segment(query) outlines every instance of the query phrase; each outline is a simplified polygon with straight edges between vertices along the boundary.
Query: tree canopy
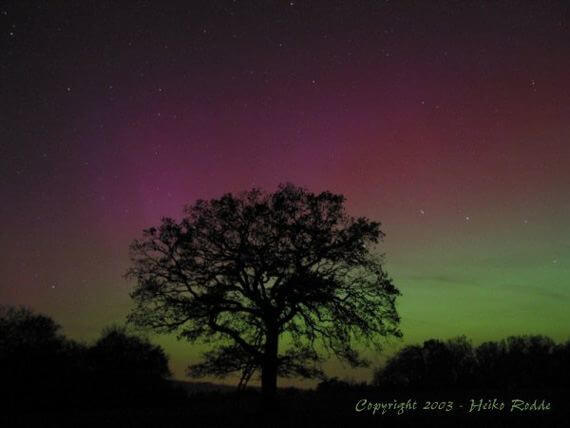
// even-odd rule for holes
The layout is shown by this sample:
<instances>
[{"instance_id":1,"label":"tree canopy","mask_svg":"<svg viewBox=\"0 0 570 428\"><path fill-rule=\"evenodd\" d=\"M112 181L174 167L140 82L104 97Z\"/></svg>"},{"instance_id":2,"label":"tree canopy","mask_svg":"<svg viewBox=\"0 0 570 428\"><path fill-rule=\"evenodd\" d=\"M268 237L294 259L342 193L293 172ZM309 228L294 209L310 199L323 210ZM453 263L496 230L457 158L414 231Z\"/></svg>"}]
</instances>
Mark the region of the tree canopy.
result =
<instances>
[{"instance_id":1,"label":"tree canopy","mask_svg":"<svg viewBox=\"0 0 570 428\"><path fill-rule=\"evenodd\" d=\"M379 223L363 217L353 218L346 213L344 196L327 192L316 194L287 183L271 194L255 189L236 195L229 193L218 199L200 200L186 207L182 219L163 218L160 226L146 229L142 237L131 244L132 266L126 275L137 281L131 295L136 304L129 318L136 325L167 333L174 332L191 342L201 341L212 346L204 362L190 367L190 373L196 375L212 374L220 376L240 371L246 381L255 369L261 369L262 390L269 395L275 392L277 375L314 377L320 374L319 364L326 355L334 354L354 366L366 365L357 348L361 345L379 348L386 336L400 336L395 300L400 293L384 270L376 246L384 236ZM279 338L287 335L288 347Z\"/></svg>"}]
</instances>

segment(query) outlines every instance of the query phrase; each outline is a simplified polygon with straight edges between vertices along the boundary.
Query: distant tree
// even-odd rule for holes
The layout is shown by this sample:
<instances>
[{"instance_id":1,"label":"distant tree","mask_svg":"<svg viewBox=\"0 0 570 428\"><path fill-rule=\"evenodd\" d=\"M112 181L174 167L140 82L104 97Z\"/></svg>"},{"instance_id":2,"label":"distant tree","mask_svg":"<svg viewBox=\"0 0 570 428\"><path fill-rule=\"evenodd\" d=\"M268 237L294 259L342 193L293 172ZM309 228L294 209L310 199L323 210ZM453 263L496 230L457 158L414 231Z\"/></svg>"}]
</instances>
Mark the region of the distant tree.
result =
<instances>
[{"instance_id":1,"label":"distant tree","mask_svg":"<svg viewBox=\"0 0 570 428\"><path fill-rule=\"evenodd\" d=\"M373 379L373 384L377 386L384 386L396 388L429 388L466 386L471 380L476 364L474 352L470 342L462 336L445 341L433 339L425 341L422 346L416 345L409 345L405 347L389 359L385 366L376 370Z\"/></svg>"},{"instance_id":2,"label":"distant tree","mask_svg":"<svg viewBox=\"0 0 570 428\"><path fill-rule=\"evenodd\" d=\"M54 381L64 373L65 369L64 359L66 346L65 338L60 332L60 326L47 316L36 313L26 307L11 307L1 306L0 311L0 377L2 384L2 390L0 394L0 400L9 407L24 399L29 403L35 405L50 399L50 396L44 398L46 390L54 390Z\"/></svg>"},{"instance_id":3,"label":"distant tree","mask_svg":"<svg viewBox=\"0 0 570 428\"><path fill-rule=\"evenodd\" d=\"M552 339L539 335L523 335L521 336L511 336L497 343L493 342L487 342L480 345L476 350L481 380L485 380L489 384L504 387L514 388L523 387L539 387L554 383L559 375L550 370L558 364L556 357L556 346Z\"/></svg>"},{"instance_id":4,"label":"distant tree","mask_svg":"<svg viewBox=\"0 0 570 428\"><path fill-rule=\"evenodd\" d=\"M103 330L101 337L90 347L88 360L92 370L91 374L93 384L99 392L97 400L107 404L118 405L141 405L149 402L158 403L165 398L160 395L170 393L169 386L166 381L171 374L168 365L168 359L163 349L159 346L152 344L148 340L129 333L124 327L113 326Z\"/></svg>"},{"instance_id":5,"label":"distant tree","mask_svg":"<svg viewBox=\"0 0 570 428\"><path fill-rule=\"evenodd\" d=\"M127 377L145 377L166 378L171 375L168 365L168 357L160 346L154 345L144 338L128 333L124 327L114 326L104 329L102 335L91 348L90 351L96 363L97 369L112 376Z\"/></svg>"},{"instance_id":6,"label":"distant tree","mask_svg":"<svg viewBox=\"0 0 570 428\"><path fill-rule=\"evenodd\" d=\"M506 354L504 341L502 342L497 342L490 341L480 344L475 350L475 355L477 363L478 379L480 386L496 387L504 385L505 371L507 368L505 364L505 354Z\"/></svg>"},{"instance_id":7,"label":"distant tree","mask_svg":"<svg viewBox=\"0 0 570 428\"><path fill-rule=\"evenodd\" d=\"M557 345L553 351L553 355L555 363L550 366L550 373L552 373L553 381L553 385L567 390L565 391L570 391L570 340Z\"/></svg>"},{"instance_id":8,"label":"distant tree","mask_svg":"<svg viewBox=\"0 0 570 428\"><path fill-rule=\"evenodd\" d=\"M418 345L408 345L403 348L388 360L385 366L376 369L374 373L372 384L379 387L404 388L405 387L417 387L423 383L426 371L422 347Z\"/></svg>"},{"instance_id":9,"label":"distant tree","mask_svg":"<svg viewBox=\"0 0 570 428\"><path fill-rule=\"evenodd\" d=\"M49 317L44 315L35 313L30 308L22 307L0 306L0 353L4 356L14 352L20 352L20 350L40 349L44 350L55 349L60 347L64 338L60 331L61 327Z\"/></svg>"},{"instance_id":10,"label":"distant tree","mask_svg":"<svg viewBox=\"0 0 570 428\"><path fill-rule=\"evenodd\" d=\"M354 345L380 347L385 336L400 336L395 300L399 292L382 268L381 259L373 253L374 246L383 238L379 223L363 218L354 218L346 215L343 196L326 192L314 194L288 183L271 195L255 189L236 196L232 194L208 201L200 200L185 209L186 216L179 222L164 217L159 228L145 229L143 239L134 241L131 247L132 266L127 275L138 282L132 294L137 306L129 317L132 323L161 332L175 332L191 342L202 341L214 346L206 355L205 362L190 367L190 373L196 375L212 374L222 376L232 372L240 372L247 377L254 370L260 369L263 394L269 397L275 394L278 375L311 377L320 374L319 364L327 351L356 366L366 365ZM288 337L289 347L280 339L284 334Z\"/></svg>"},{"instance_id":11,"label":"distant tree","mask_svg":"<svg viewBox=\"0 0 570 428\"><path fill-rule=\"evenodd\" d=\"M447 340L446 344L451 361L450 369L451 371L452 383L456 385L470 385L473 383L477 368L477 363L474 349L470 340L465 335Z\"/></svg>"}]
</instances>

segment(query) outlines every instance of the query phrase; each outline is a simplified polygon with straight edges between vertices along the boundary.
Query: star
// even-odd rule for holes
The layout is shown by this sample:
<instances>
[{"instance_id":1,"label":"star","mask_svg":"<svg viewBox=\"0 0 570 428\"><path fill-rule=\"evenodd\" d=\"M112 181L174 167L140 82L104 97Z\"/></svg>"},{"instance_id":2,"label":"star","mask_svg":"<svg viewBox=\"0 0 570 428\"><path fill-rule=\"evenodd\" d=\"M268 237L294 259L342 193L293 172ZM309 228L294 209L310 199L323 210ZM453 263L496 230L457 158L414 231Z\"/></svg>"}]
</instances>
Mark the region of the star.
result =
<instances>
[{"instance_id":1,"label":"star","mask_svg":"<svg viewBox=\"0 0 570 428\"><path fill-rule=\"evenodd\" d=\"M529 83L529 87L534 91L536 91L536 81L533 79L531 79Z\"/></svg>"}]
</instances>

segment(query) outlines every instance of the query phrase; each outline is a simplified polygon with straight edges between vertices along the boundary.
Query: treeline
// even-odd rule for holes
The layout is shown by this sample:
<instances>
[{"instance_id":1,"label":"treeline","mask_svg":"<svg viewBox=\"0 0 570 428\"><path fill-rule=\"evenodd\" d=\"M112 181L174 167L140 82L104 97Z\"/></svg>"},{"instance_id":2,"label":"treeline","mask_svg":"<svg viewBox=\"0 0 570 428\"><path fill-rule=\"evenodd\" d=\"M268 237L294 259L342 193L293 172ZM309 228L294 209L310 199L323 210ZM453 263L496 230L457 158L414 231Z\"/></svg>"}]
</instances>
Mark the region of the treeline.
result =
<instances>
[{"instance_id":1,"label":"treeline","mask_svg":"<svg viewBox=\"0 0 570 428\"><path fill-rule=\"evenodd\" d=\"M489 341L475 347L463 336L445 341L434 339L427 340L422 345L407 345L389 359L385 365L376 369L371 383L353 383L339 380L335 378L324 381L317 387L320 391L343 390L359 390L364 389L384 391L499 390L507 392L526 390L567 390L570 386L570 341L558 344L548 337L540 335L522 335L509 337L499 341Z\"/></svg>"},{"instance_id":2,"label":"treeline","mask_svg":"<svg viewBox=\"0 0 570 428\"><path fill-rule=\"evenodd\" d=\"M474 348L465 336L445 341L431 339L420 345L407 346L390 359L386 366L376 371L372 385L395 388L430 389L438 388L487 389L495 389L518 390L528 388L559 388L570 386L570 374L568 370L570 361L570 342L558 344L548 337L536 335L513 336L500 341L488 341Z\"/></svg>"},{"instance_id":3,"label":"treeline","mask_svg":"<svg viewBox=\"0 0 570 428\"><path fill-rule=\"evenodd\" d=\"M66 338L61 332L60 326L47 316L35 313L26 308L0 307L0 377L2 384L0 399L7 409L24 406L31 409L115 407L134 407L152 405L173 405L186 397L183 391L174 389L167 380L170 375L167 356L162 349L139 337L127 333L122 327L107 328L95 343L87 345Z\"/></svg>"},{"instance_id":4,"label":"treeline","mask_svg":"<svg viewBox=\"0 0 570 428\"><path fill-rule=\"evenodd\" d=\"M65 337L60 328L52 319L25 308L0 307L0 377L2 384L0 399L6 408L26 406L36 409L48 408L143 407L188 406L187 393L169 380L170 374L167 357L162 348L119 327L105 329L100 338L91 344L78 343ZM420 345L408 345L391 357L385 365L376 369L370 383L354 383L331 378L319 384L315 393L358 392L410 392L498 390L508 393L524 390L549 390L567 392L570 386L570 341L558 344L548 337L537 335L525 336L513 336L500 341L487 342L475 347L466 337L460 337L445 341L432 339Z\"/></svg>"}]
</instances>

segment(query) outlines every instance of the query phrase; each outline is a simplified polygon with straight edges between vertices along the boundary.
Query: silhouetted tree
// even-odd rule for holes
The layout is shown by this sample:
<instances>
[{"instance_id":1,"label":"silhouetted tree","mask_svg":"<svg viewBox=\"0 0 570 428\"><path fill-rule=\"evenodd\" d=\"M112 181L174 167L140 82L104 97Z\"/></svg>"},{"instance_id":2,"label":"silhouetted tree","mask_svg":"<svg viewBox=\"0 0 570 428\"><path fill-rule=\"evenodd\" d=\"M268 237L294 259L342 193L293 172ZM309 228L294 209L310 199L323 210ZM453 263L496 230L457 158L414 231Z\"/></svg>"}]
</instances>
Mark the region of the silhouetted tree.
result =
<instances>
[{"instance_id":1,"label":"silhouetted tree","mask_svg":"<svg viewBox=\"0 0 570 428\"><path fill-rule=\"evenodd\" d=\"M154 345L145 339L128 333L125 328L114 326L105 329L101 336L89 350L89 358L95 385L105 394L105 400L114 404L139 404L151 400L155 402L160 400L158 392L162 392L165 388L165 380L171 375L168 365L168 359L164 351L160 346Z\"/></svg>"},{"instance_id":2,"label":"silhouetted tree","mask_svg":"<svg viewBox=\"0 0 570 428\"><path fill-rule=\"evenodd\" d=\"M475 350L472 345L470 340L465 337L467 336L460 336L455 338L449 339L446 343L451 361L450 369L452 373L452 384L460 386L472 384L477 368L477 362L475 354Z\"/></svg>"},{"instance_id":3,"label":"silhouetted tree","mask_svg":"<svg viewBox=\"0 0 570 428\"><path fill-rule=\"evenodd\" d=\"M480 377L487 385L493 385L499 387L517 388L524 387L540 387L553 384L559 375L552 370L558 363L555 353L556 345L550 338L538 335L525 335L521 336L511 336L497 343L493 342L487 342L480 345L476 350L476 354L478 362Z\"/></svg>"},{"instance_id":4,"label":"silhouetted tree","mask_svg":"<svg viewBox=\"0 0 570 428\"><path fill-rule=\"evenodd\" d=\"M122 327L114 326L104 329L101 337L95 342L90 351L96 362L98 369L114 376L125 377L139 377L144 376L148 377L165 378L171 375L168 365L168 359L164 351L160 346L154 345L145 339L129 333Z\"/></svg>"},{"instance_id":5,"label":"silhouetted tree","mask_svg":"<svg viewBox=\"0 0 570 428\"><path fill-rule=\"evenodd\" d=\"M466 337L462 336L445 341L431 339L424 342L422 346L414 345L407 345L387 361L385 366L376 370L374 374L373 384L377 386L386 386L394 388L410 388L419 389L426 388L435 389L443 387L453 387L469 383L476 367L476 362L473 349Z\"/></svg>"},{"instance_id":6,"label":"silhouetted tree","mask_svg":"<svg viewBox=\"0 0 570 428\"><path fill-rule=\"evenodd\" d=\"M408 345L403 348L396 354L389 359L384 367L379 368L375 370L372 383L376 386L397 388L410 387L416 387L422 384L425 374L425 363L424 361L422 347L417 345Z\"/></svg>"},{"instance_id":7,"label":"silhouetted tree","mask_svg":"<svg viewBox=\"0 0 570 428\"><path fill-rule=\"evenodd\" d=\"M65 339L60 333L60 326L47 316L36 313L26 307L0 307L0 376L2 383L2 402L15 404L24 398L29 405L37 405L41 401L46 389L53 389L54 381L63 374L65 367L64 361Z\"/></svg>"},{"instance_id":8,"label":"silhouetted tree","mask_svg":"<svg viewBox=\"0 0 570 428\"><path fill-rule=\"evenodd\" d=\"M558 387L564 388L568 392L570 389L570 341L565 341L567 342L557 345L553 351L553 355L554 363L550 367L554 379L553 384Z\"/></svg>"},{"instance_id":9,"label":"silhouetted tree","mask_svg":"<svg viewBox=\"0 0 570 428\"><path fill-rule=\"evenodd\" d=\"M6 355L12 352L19 352L19 349L52 349L59 348L63 340L63 336L60 333L60 326L47 316L33 312L32 310L25 307L20 307L0 306L0 351L2 355Z\"/></svg>"},{"instance_id":10,"label":"silhouetted tree","mask_svg":"<svg viewBox=\"0 0 570 428\"><path fill-rule=\"evenodd\" d=\"M217 346L207 354L205 363L190 367L190 374L226 375L230 372L261 369L262 390L267 397L275 394L277 375L314 376L319 374L320 350L324 349L355 366L366 364L355 348L355 344L379 347L384 336L400 336L395 300L399 292L383 270L381 260L373 254L372 247L382 239L380 224L362 217L354 218L346 215L343 196L326 192L314 194L288 183L270 195L256 189L235 196L231 193L209 201L200 200L185 209L186 216L179 222L164 217L159 228L146 229L142 240L135 240L131 246L132 267L126 276L138 280L132 295L137 306L130 316L130 322L162 332L177 332L179 336L193 342L200 340ZM286 333L292 346L286 350L279 338Z\"/></svg>"}]
</instances>

